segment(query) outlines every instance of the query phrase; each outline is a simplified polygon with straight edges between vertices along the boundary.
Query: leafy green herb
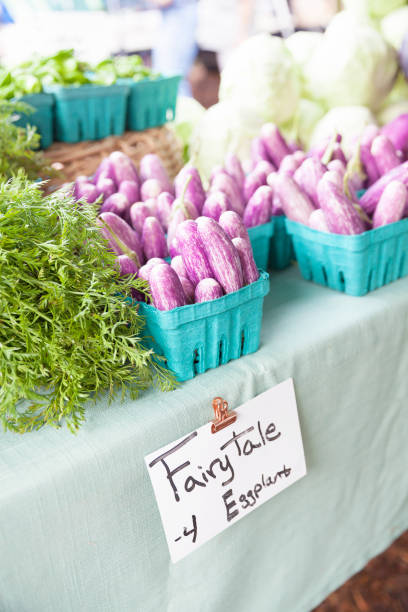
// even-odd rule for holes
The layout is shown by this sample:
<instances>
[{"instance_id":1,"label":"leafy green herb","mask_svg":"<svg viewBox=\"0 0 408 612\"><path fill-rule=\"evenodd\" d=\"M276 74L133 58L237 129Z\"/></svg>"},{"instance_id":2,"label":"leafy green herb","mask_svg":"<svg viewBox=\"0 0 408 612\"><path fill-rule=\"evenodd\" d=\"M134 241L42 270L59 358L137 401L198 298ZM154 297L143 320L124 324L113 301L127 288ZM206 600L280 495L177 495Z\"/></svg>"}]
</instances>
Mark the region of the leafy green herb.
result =
<instances>
[{"instance_id":1,"label":"leafy green herb","mask_svg":"<svg viewBox=\"0 0 408 612\"><path fill-rule=\"evenodd\" d=\"M85 84L99 84L108 86L116 82L117 78L131 78L136 81L147 78L157 78L157 74L152 73L151 69L144 64L141 57L137 54L120 56L103 60L94 67L77 59L73 49L65 49L51 56L45 57L35 57L10 69L0 68L0 99L10 99L41 92L45 86L58 85L67 87L78 86Z\"/></svg>"},{"instance_id":2,"label":"leafy green herb","mask_svg":"<svg viewBox=\"0 0 408 612\"><path fill-rule=\"evenodd\" d=\"M36 151L39 145L39 135L36 131L35 127L28 126L25 128L18 127L13 123L22 113L28 114L32 111L31 107L20 102L15 102L4 100L0 100L0 181L10 178L18 173L21 168L25 171L27 177L34 180L41 176L44 178L54 176L58 173L51 168L45 157L40 151Z\"/></svg>"},{"instance_id":3,"label":"leafy green herb","mask_svg":"<svg viewBox=\"0 0 408 612\"><path fill-rule=\"evenodd\" d=\"M143 321L135 304L125 298L131 296L132 289L146 293L147 285L144 280L119 276L115 255L107 250L107 244L96 224L96 210L92 204L76 203L61 191L43 198L39 185L27 182L22 175L0 186L0 418L5 429L22 433L48 424L59 427L64 419L70 430L75 431L85 419L85 403L107 389L111 398L119 392L135 398L139 391L154 384L165 390L173 389L175 381L151 350L145 348L141 340Z\"/></svg>"},{"instance_id":4,"label":"leafy green herb","mask_svg":"<svg viewBox=\"0 0 408 612\"><path fill-rule=\"evenodd\" d=\"M138 54L116 56L113 58L109 58L102 61L94 67L94 73L92 78L93 82L108 85L112 84L119 78L130 78L137 81L147 78L157 78L159 75L152 72L150 68L144 64L141 57Z\"/></svg>"}]
</instances>

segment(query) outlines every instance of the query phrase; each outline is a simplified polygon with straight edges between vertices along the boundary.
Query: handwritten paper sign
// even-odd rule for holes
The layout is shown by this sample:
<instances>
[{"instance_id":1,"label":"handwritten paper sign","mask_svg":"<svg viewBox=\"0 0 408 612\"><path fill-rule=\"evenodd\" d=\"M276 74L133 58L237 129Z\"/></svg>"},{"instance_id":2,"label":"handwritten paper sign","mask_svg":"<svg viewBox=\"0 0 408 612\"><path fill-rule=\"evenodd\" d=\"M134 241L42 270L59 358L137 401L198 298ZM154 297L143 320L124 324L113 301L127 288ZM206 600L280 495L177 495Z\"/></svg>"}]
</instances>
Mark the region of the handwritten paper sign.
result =
<instances>
[{"instance_id":1,"label":"handwritten paper sign","mask_svg":"<svg viewBox=\"0 0 408 612\"><path fill-rule=\"evenodd\" d=\"M172 561L176 562L307 474L292 378L284 382L263 393L236 409L237 421L214 435L208 424L148 455L145 459L154 490L167 540Z\"/></svg>"}]
</instances>

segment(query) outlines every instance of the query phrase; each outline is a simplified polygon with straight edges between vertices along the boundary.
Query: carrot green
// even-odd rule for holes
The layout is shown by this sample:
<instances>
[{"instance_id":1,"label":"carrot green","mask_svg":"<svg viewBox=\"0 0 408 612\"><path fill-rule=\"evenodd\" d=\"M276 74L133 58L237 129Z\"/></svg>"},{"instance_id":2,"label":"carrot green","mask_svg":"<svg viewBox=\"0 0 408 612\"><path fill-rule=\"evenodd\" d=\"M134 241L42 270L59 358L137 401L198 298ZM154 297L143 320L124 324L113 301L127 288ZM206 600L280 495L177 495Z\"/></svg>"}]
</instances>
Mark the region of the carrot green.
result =
<instances>
[{"instance_id":1,"label":"carrot green","mask_svg":"<svg viewBox=\"0 0 408 612\"><path fill-rule=\"evenodd\" d=\"M85 403L106 390L111 398L118 393L129 393L134 399L139 392L153 384L165 390L173 389L175 381L151 350L144 347L141 338L143 320L134 304L123 298L131 295L131 288L146 292L146 281L132 277L120 277L114 254L108 251L106 242L95 223L96 213L94 206L86 203L74 203L70 196L58 191L44 198L38 184L30 183L21 175L0 186L0 418L5 429L22 433L47 424L58 427L64 422L74 432L85 419Z\"/></svg>"}]
</instances>

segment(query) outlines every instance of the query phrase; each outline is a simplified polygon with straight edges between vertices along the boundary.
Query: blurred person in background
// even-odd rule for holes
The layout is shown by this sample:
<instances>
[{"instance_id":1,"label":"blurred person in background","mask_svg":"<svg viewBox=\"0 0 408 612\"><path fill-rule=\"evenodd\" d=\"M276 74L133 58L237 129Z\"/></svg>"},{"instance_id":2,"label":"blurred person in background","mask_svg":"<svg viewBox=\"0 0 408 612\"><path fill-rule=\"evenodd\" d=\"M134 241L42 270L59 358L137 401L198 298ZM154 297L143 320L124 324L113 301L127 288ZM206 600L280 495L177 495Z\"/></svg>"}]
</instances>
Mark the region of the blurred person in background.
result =
<instances>
[{"instance_id":1,"label":"blurred person in background","mask_svg":"<svg viewBox=\"0 0 408 612\"><path fill-rule=\"evenodd\" d=\"M180 95L191 96L191 88L187 78L198 52L198 48L196 40L196 32L198 20L198 0L152 0L152 3L161 11L161 23L157 40L152 53L152 64L153 70L166 76L181 75L182 79L179 89Z\"/></svg>"}]
</instances>

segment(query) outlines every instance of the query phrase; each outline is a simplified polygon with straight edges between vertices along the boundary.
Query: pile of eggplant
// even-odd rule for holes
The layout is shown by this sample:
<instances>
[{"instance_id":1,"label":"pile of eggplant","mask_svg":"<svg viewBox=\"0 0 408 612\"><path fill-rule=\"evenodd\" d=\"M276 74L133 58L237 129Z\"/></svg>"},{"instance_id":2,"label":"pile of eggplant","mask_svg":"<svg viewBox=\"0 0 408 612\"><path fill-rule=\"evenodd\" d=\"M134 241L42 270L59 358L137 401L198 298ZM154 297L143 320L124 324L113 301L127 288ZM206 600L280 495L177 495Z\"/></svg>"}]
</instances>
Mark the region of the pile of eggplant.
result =
<instances>
[{"instance_id":1,"label":"pile of eggplant","mask_svg":"<svg viewBox=\"0 0 408 612\"><path fill-rule=\"evenodd\" d=\"M259 138L254 139L248 175L245 180L244 189L247 195L266 182L272 189L272 215L282 215L320 231L341 234L356 234L398 221L408 216L408 118L408 113L400 116L382 128L372 125L367 126L354 146L354 150L347 160L341 144L341 136L335 133L332 138L306 153L287 143L275 125L264 124ZM359 198L359 191L365 189L365 193Z\"/></svg>"},{"instance_id":2,"label":"pile of eggplant","mask_svg":"<svg viewBox=\"0 0 408 612\"><path fill-rule=\"evenodd\" d=\"M148 281L154 306L161 310L168 310L188 304L209 301L238 290L258 279L259 274L254 260L247 227L270 221L273 190L267 186L253 194L247 204L243 197L244 174L239 160L233 155L228 156L225 167L213 171L208 192L204 190L199 173L193 166L185 166L176 177L173 185L157 155L149 154L142 158L139 171L125 154L117 151L102 161L93 178L77 177L73 187L74 198L100 203L98 223L110 247L117 255L121 274L135 274ZM171 255L171 264L164 259Z\"/></svg>"}]
</instances>

